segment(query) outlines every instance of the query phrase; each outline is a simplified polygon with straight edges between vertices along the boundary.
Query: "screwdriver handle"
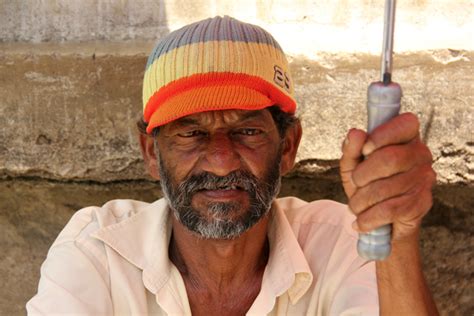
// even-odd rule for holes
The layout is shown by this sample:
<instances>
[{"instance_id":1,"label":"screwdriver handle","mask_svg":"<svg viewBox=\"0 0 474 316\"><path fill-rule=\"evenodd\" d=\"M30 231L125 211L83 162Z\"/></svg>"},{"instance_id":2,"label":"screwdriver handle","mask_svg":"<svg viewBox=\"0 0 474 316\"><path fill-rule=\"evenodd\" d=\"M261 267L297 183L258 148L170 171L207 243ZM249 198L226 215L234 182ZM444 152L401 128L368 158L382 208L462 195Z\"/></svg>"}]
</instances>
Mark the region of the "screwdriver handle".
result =
<instances>
[{"instance_id":1,"label":"screwdriver handle","mask_svg":"<svg viewBox=\"0 0 474 316\"><path fill-rule=\"evenodd\" d=\"M367 107L368 115L368 133L370 133L378 126L388 121L399 114L400 108L400 103L402 95L401 87L397 83L391 82L387 85L382 82L372 82L368 89ZM360 256L368 260L383 260L389 256L391 251L391 235L392 225L388 224L378 228L368 233L360 233L357 248Z\"/></svg>"}]
</instances>

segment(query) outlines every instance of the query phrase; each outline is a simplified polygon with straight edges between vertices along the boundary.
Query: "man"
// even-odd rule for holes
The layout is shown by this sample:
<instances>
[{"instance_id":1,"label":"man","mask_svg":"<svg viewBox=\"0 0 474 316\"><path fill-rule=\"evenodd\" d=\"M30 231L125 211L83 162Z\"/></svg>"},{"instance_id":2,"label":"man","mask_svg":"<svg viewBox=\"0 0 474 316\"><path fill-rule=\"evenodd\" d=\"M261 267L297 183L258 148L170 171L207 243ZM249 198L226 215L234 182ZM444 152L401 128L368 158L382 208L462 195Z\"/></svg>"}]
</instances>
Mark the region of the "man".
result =
<instances>
[{"instance_id":1,"label":"man","mask_svg":"<svg viewBox=\"0 0 474 316\"><path fill-rule=\"evenodd\" d=\"M101 207L90 207L77 212L54 243L42 268L38 294L26 305L30 314L70 313L100 315L151 315L329 315L430 315L438 314L422 274L418 242L421 219L431 207L431 188L435 180L429 149L420 142L417 119L411 114L403 114L377 129L369 136L361 130L350 130L343 144L340 165L343 184L349 199L349 207L330 201L305 202L295 198L276 199L281 179L293 166L302 132L300 123L295 116L296 104L293 98L293 85L284 54L275 40L261 28L226 17L217 17L189 25L168 35L154 49L148 60L143 87L144 112L140 140L145 163L151 175L160 181L165 198L150 204L127 200L112 201ZM368 262L358 257L356 249L357 231L365 232L388 223L393 224L392 255L383 262Z\"/></svg>"}]
</instances>

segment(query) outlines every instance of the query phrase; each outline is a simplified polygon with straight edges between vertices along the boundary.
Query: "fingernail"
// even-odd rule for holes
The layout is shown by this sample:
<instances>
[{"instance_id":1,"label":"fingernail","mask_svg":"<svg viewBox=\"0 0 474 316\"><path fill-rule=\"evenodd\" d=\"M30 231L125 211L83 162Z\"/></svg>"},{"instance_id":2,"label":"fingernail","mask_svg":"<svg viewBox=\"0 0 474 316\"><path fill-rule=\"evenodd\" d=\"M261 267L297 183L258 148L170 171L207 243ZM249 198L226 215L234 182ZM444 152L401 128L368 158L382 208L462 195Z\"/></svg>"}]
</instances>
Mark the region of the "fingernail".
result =
<instances>
[{"instance_id":1,"label":"fingernail","mask_svg":"<svg viewBox=\"0 0 474 316\"><path fill-rule=\"evenodd\" d=\"M370 141L366 142L362 149L362 152L364 156L367 156L371 154L375 149L375 145L372 141L368 140Z\"/></svg>"},{"instance_id":2,"label":"fingernail","mask_svg":"<svg viewBox=\"0 0 474 316\"><path fill-rule=\"evenodd\" d=\"M342 143L341 146L341 150L343 153L345 149L349 143L349 140L347 135L346 137Z\"/></svg>"},{"instance_id":3,"label":"fingernail","mask_svg":"<svg viewBox=\"0 0 474 316\"><path fill-rule=\"evenodd\" d=\"M349 141L350 143L349 138L347 135L344 141L344 146L345 146L349 145Z\"/></svg>"},{"instance_id":4,"label":"fingernail","mask_svg":"<svg viewBox=\"0 0 474 316\"><path fill-rule=\"evenodd\" d=\"M355 231L360 232L360 229L358 224L357 221L355 221L352 223L352 227Z\"/></svg>"},{"instance_id":5,"label":"fingernail","mask_svg":"<svg viewBox=\"0 0 474 316\"><path fill-rule=\"evenodd\" d=\"M349 130L344 141L344 146L346 146L350 143L349 138L349 136L354 129L355 131L355 128L353 128L349 129Z\"/></svg>"}]
</instances>

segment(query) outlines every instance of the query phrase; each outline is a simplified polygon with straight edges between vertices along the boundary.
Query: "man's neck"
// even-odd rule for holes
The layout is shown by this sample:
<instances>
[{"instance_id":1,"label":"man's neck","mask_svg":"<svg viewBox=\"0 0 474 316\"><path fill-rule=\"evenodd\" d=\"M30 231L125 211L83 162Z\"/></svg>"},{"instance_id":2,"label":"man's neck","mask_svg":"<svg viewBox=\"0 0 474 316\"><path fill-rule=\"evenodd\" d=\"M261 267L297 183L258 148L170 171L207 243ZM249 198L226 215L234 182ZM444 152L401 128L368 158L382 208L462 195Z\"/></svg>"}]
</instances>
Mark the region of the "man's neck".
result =
<instances>
[{"instance_id":1,"label":"man's neck","mask_svg":"<svg viewBox=\"0 0 474 316\"><path fill-rule=\"evenodd\" d=\"M201 283L207 284L208 286L219 285L226 286L255 274L261 269L265 267L268 257L268 252L267 229L269 219L266 216L250 229L238 238L229 240L203 239L190 232L184 227L173 217L173 233L170 245L170 259L176 266L183 276L190 277Z\"/></svg>"},{"instance_id":2,"label":"man's neck","mask_svg":"<svg viewBox=\"0 0 474 316\"><path fill-rule=\"evenodd\" d=\"M259 293L264 270L268 259L269 247L267 233L269 218L265 217L238 238L230 240L221 240L203 239L190 232L173 217L173 232L169 252L171 261L175 264L183 277L192 308L194 302L199 301L201 305L206 301L218 303L232 298L239 297L239 291L251 296L247 298L248 308ZM199 298L192 296L200 296Z\"/></svg>"}]
</instances>

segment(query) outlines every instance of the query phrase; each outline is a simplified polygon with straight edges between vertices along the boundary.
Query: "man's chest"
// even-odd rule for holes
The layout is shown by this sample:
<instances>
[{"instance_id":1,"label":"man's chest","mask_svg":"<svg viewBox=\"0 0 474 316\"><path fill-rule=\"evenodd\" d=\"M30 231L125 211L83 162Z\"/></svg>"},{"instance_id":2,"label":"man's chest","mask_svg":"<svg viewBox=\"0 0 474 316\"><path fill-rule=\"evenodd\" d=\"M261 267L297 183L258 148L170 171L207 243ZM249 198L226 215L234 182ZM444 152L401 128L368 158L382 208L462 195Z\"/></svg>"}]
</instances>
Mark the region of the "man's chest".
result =
<instances>
[{"instance_id":1,"label":"man's chest","mask_svg":"<svg viewBox=\"0 0 474 316\"><path fill-rule=\"evenodd\" d=\"M207 291L202 289L196 290L189 286L185 280L190 308L193 315L201 315L210 316L214 315L218 316L227 315L245 315L251 307L260 291L260 282L255 282L253 285L249 286L242 285L241 287L227 290L224 292L223 291L215 292Z\"/></svg>"}]
</instances>

